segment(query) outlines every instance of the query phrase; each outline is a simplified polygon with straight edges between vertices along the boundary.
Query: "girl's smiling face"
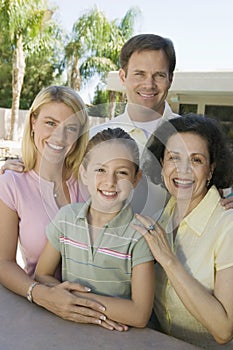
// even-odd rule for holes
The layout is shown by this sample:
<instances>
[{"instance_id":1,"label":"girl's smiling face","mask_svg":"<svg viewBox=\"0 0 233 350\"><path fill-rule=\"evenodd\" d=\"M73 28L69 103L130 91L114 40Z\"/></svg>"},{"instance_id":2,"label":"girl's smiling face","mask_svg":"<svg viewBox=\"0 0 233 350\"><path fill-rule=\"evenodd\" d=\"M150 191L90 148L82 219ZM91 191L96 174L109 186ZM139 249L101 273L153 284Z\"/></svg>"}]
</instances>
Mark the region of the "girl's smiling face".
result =
<instances>
[{"instance_id":1,"label":"girl's smiling face","mask_svg":"<svg viewBox=\"0 0 233 350\"><path fill-rule=\"evenodd\" d=\"M105 141L95 146L88 154L88 162L86 168L82 165L80 167L80 171L82 180L87 187L92 199L92 207L96 210L109 213L112 212L117 212L121 210L124 201L129 198L131 192L141 178L141 171L136 172L136 166L130 151L126 145L117 140L108 140L110 141Z\"/></svg>"},{"instance_id":2,"label":"girl's smiling face","mask_svg":"<svg viewBox=\"0 0 233 350\"><path fill-rule=\"evenodd\" d=\"M191 207L194 208L201 200L205 195L207 191L207 181L211 179L214 166L210 164L209 153L207 143L207 141L197 134L190 132L186 132L184 133L178 133L171 136L168 140L164 154L164 158L162 161L163 166L162 173L166 187L171 195L175 196L179 200L190 200Z\"/></svg>"}]
</instances>

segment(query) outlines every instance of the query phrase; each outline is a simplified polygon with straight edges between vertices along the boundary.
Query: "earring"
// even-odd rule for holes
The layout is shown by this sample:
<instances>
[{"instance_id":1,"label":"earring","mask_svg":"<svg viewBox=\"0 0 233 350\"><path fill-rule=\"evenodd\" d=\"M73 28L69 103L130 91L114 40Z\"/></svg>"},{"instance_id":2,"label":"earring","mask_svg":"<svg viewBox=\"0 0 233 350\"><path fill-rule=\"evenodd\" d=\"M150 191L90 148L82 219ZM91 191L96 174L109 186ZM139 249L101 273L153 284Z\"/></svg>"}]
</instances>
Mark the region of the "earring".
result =
<instances>
[{"instance_id":1,"label":"earring","mask_svg":"<svg viewBox=\"0 0 233 350\"><path fill-rule=\"evenodd\" d=\"M163 174L161 172L161 185L164 189L165 187L165 183Z\"/></svg>"},{"instance_id":2,"label":"earring","mask_svg":"<svg viewBox=\"0 0 233 350\"><path fill-rule=\"evenodd\" d=\"M210 180L211 179L207 180L206 185L207 189L208 188L210 184Z\"/></svg>"}]
</instances>

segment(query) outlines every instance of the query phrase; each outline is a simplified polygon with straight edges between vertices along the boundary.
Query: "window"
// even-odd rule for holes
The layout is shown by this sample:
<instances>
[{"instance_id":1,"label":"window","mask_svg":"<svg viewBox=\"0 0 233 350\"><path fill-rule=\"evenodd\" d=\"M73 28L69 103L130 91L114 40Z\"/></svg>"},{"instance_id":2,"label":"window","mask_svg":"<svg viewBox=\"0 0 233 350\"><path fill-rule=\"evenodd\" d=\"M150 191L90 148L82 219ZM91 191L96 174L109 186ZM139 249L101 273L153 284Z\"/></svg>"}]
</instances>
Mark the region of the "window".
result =
<instances>
[{"instance_id":1,"label":"window","mask_svg":"<svg viewBox=\"0 0 233 350\"><path fill-rule=\"evenodd\" d=\"M233 106L220 106L210 105L206 105L205 108L205 115L216 119L220 122L223 128L223 130L227 136L231 144L233 150Z\"/></svg>"},{"instance_id":2,"label":"window","mask_svg":"<svg viewBox=\"0 0 233 350\"><path fill-rule=\"evenodd\" d=\"M181 115L191 113L197 113L197 111L198 105L196 104L180 104L179 107L179 114Z\"/></svg>"}]
</instances>

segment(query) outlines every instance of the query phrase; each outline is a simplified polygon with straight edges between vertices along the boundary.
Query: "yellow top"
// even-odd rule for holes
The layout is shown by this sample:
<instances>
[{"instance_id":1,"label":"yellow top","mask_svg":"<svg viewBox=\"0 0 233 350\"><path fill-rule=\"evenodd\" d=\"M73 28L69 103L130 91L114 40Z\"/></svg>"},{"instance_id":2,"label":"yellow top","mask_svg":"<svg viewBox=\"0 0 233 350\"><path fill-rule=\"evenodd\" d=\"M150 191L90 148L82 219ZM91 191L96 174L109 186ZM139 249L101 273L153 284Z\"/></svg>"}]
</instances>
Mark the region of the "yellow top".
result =
<instances>
[{"instance_id":1,"label":"yellow top","mask_svg":"<svg viewBox=\"0 0 233 350\"><path fill-rule=\"evenodd\" d=\"M180 223L174 243L173 244L172 219L172 215L176 202L174 197L170 199L159 221L160 224L166 231L173 251L179 260L188 271L193 276L208 289L211 293L214 289L216 271L233 266L233 209L225 210L220 203L220 195L213 185L204 198L194 210ZM155 264L155 275L156 285L154 306L154 310L162 331L175 337L204 348L213 350L218 349L233 349L233 342L223 346L218 345L214 339L208 332L186 309L177 295L174 289L168 280L163 270L159 264Z\"/></svg>"}]
</instances>

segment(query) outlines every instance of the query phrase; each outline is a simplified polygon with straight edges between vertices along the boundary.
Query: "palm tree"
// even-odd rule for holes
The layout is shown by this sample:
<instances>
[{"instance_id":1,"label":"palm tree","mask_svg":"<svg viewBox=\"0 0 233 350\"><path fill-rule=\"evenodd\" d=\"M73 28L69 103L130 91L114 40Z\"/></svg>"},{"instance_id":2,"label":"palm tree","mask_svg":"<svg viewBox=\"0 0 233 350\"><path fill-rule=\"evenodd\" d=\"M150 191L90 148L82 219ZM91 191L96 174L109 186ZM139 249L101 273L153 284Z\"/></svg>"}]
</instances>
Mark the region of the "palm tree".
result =
<instances>
[{"instance_id":1,"label":"palm tree","mask_svg":"<svg viewBox=\"0 0 233 350\"><path fill-rule=\"evenodd\" d=\"M51 41L51 35L53 24L51 21L52 11L48 9L47 0L34 0L33 2L30 0L1 0L0 7L0 21L1 25L4 29L5 34L5 39L10 44L12 52L12 100L11 123L9 135L8 139L16 139L16 132L15 127L18 116L20 97L25 73L26 63L26 58L31 51L48 49L48 42Z\"/></svg>"},{"instance_id":2,"label":"palm tree","mask_svg":"<svg viewBox=\"0 0 233 350\"><path fill-rule=\"evenodd\" d=\"M129 9L123 18L118 24L117 20L109 21L107 19L103 12L94 7L93 9L89 11L77 20L73 27L71 40L66 47L65 51L68 71L68 85L79 91L82 84L97 75L103 81L106 77L109 71L119 69L119 56L121 48L126 40L133 35L135 19L141 11L136 7ZM112 92L111 96L112 100L112 107L114 104L114 100L115 96ZM114 113L110 112L110 116Z\"/></svg>"}]
</instances>

